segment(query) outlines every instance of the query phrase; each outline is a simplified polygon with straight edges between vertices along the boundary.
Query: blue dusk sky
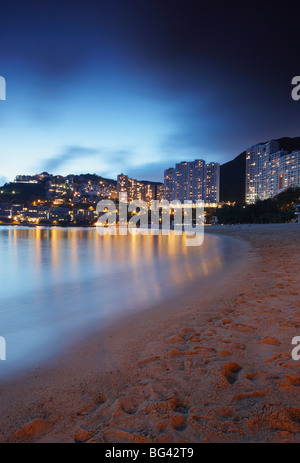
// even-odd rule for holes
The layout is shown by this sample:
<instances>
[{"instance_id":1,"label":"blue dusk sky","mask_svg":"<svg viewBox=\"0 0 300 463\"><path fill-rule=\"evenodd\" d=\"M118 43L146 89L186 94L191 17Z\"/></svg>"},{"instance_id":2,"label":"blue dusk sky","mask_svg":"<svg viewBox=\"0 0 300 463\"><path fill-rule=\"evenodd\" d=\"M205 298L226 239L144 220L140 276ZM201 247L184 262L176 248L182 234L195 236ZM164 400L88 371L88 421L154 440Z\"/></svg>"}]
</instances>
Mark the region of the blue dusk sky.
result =
<instances>
[{"instance_id":1,"label":"blue dusk sky","mask_svg":"<svg viewBox=\"0 0 300 463\"><path fill-rule=\"evenodd\" d=\"M12 179L18 174L32 174L47 171L54 174L93 173L112 178L121 172L136 178L161 181L164 170L177 162L199 158L222 163L229 161L250 145L273 138L300 136L300 103L291 99L291 78L300 74L298 29L299 7L297 2L284 2L284 6L266 1L261 5L250 2L215 2L164 0L98 0L100 1L70 2L12 2L1 3L0 52L0 75L6 79L7 90L6 101L0 101L0 183Z\"/></svg>"}]
</instances>

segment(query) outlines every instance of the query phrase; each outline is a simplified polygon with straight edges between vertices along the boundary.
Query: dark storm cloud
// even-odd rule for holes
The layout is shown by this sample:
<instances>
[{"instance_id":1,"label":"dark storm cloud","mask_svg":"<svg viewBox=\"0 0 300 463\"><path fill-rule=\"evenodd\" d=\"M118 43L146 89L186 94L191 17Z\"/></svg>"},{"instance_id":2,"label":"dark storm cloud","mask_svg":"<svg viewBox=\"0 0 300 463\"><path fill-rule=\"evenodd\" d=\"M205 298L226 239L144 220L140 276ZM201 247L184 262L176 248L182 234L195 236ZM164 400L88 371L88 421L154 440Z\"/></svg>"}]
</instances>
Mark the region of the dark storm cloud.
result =
<instances>
[{"instance_id":1,"label":"dark storm cloud","mask_svg":"<svg viewBox=\"0 0 300 463\"><path fill-rule=\"evenodd\" d=\"M42 170L51 173L58 173L61 168L67 165L71 166L73 161L80 160L87 158L93 158L97 161L101 163L101 161L108 162L114 169L114 166L120 166L120 170L122 165L122 164L126 163L126 159L129 159L132 153L127 150L110 149L105 147L96 148L80 146L68 146L63 148L61 152L54 156L46 160L43 165Z\"/></svg>"},{"instance_id":2,"label":"dark storm cloud","mask_svg":"<svg viewBox=\"0 0 300 463\"><path fill-rule=\"evenodd\" d=\"M50 173L58 172L61 167L66 164L77 159L81 159L87 156L95 156L99 154L98 150L92 148L77 146L70 146L65 148L62 152L45 161L43 170L44 170Z\"/></svg>"},{"instance_id":3,"label":"dark storm cloud","mask_svg":"<svg viewBox=\"0 0 300 463\"><path fill-rule=\"evenodd\" d=\"M24 3L11 1L1 6L2 23L0 33L0 38L2 46L1 53L13 60L17 58L23 59L24 64L34 65L39 70L49 77L63 75L81 66L83 58L87 55L88 48L93 44L92 22L101 28L101 17L93 16L91 9L72 2L58 3L46 1L41 2L33 1Z\"/></svg>"},{"instance_id":4,"label":"dark storm cloud","mask_svg":"<svg viewBox=\"0 0 300 463\"><path fill-rule=\"evenodd\" d=\"M116 19L111 25L112 30L122 38L125 45L130 49L133 66L148 79L153 89L153 95L162 100L178 103L177 113L171 114L170 118L174 124L174 132L166 136L161 143L162 151L167 158L168 153L178 156L186 152L212 152L218 154L220 161L229 159L250 145L262 140L284 136L295 136L299 134L300 105L295 105L290 96L292 76L298 73L296 58L299 52L298 39L298 17L295 13L300 9L296 1L278 5L270 1L255 5L251 2L218 2L210 3L187 1L160 2L155 1L143 3L128 2L133 8L118 4Z\"/></svg>"},{"instance_id":5,"label":"dark storm cloud","mask_svg":"<svg viewBox=\"0 0 300 463\"><path fill-rule=\"evenodd\" d=\"M2 38L2 53L16 54L32 61L47 76L64 75L81 67L85 61L93 57L101 62L101 58L106 51L118 51L136 59L135 65L152 73L156 73L172 87L176 88L182 84L181 78L196 82L209 65L218 64L220 68L245 71L251 76L267 77L276 67L277 73L282 73L288 67L290 72L295 62L295 48L297 41L298 19L295 13L296 2L287 2L283 5L268 1L256 5L252 2L218 2L153 0L149 1L127 0L110 0L80 2L26 2L26 4L10 2L2 7L3 22L0 32L0 41Z\"/></svg>"},{"instance_id":6,"label":"dark storm cloud","mask_svg":"<svg viewBox=\"0 0 300 463\"><path fill-rule=\"evenodd\" d=\"M288 1L279 4L275 2L217 2L166 0L101 0L82 2L33 2L19 3L17 8L12 1L2 6L3 23L0 30L0 42L3 62L17 60L36 74L41 96L57 97L59 88L65 91L75 75L92 65L100 76L113 64L120 76L125 75L129 79L139 76L142 83L136 90L140 94L171 105L170 124L174 127L161 140L159 148L168 165L172 158L180 161L180 156L197 156L217 155L220 162L228 160L251 144L272 138L299 135L300 119L300 105L291 100L291 78L299 73L298 2ZM96 155L96 153L81 152L70 148L47 163L56 168L82 155ZM126 165L126 154L122 158ZM112 155L112 163L117 163Z\"/></svg>"}]
</instances>

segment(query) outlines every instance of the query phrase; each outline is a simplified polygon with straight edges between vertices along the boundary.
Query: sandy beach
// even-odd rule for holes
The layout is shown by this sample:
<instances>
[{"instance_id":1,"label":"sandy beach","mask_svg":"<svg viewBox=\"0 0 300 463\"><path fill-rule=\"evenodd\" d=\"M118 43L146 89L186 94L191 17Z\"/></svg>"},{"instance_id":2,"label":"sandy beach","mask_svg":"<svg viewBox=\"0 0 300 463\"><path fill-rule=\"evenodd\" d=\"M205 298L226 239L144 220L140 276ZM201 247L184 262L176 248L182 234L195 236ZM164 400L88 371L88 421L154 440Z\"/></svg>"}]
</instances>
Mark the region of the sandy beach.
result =
<instances>
[{"instance_id":1,"label":"sandy beach","mask_svg":"<svg viewBox=\"0 0 300 463\"><path fill-rule=\"evenodd\" d=\"M300 442L299 363L291 358L292 338L300 335L300 224L284 224L283 225L223 226L207 227L206 233L232 237L249 243L241 255L240 266L212 286L198 302L186 305L160 307L133 315L103 331L94 333L89 339L78 339L74 347L47 365L30 371L18 378L0 383L0 442L146 442L150 443L219 442Z\"/></svg>"}]
</instances>

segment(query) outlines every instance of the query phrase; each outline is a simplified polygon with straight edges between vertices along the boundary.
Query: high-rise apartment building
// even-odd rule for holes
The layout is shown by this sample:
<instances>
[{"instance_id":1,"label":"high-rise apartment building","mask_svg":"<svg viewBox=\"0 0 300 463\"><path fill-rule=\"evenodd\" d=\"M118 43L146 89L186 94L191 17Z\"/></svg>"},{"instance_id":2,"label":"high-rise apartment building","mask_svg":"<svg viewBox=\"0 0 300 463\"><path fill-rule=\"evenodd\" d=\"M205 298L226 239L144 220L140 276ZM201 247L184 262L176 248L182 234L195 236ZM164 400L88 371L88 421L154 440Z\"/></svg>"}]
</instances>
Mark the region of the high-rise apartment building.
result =
<instances>
[{"instance_id":1,"label":"high-rise apartment building","mask_svg":"<svg viewBox=\"0 0 300 463\"><path fill-rule=\"evenodd\" d=\"M198 200L206 201L206 164L204 160L195 160L192 164L192 201L194 202Z\"/></svg>"},{"instance_id":2,"label":"high-rise apartment building","mask_svg":"<svg viewBox=\"0 0 300 463\"><path fill-rule=\"evenodd\" d=\"M167 169L164 173L164 199L169 201L174 200L178 200L182 202L188 200L195 202L201 200L207 203L214 203L219 202L220 169L220 165L217 163L206 164L204 160L197 160L189 162L183 162L176 164L175 168Z\"/></svg>"},{"instance_id":3,"label":"high-rise apartment building","mask_svg":"<svg viewBox=\"0 0 300 463\"><path fill-rule=\"evenodd\" d=\"M164 175L164 192L163 196L167 201L171 202L173 198L172 196L173 192L173 186L174 168L170 168L170 169L165 170Z\"/></svg>"},{"instance_id":4,"label":"high-rise apartment building","mask_svg":"<svg viewBox=\"0 0 300 463\"><path fill-rule=\"evenodd\" d=\"M206 165L206 192L205 201L208 203L217 203L219 202L220 192L220 165L221 164L212 162L212 163Z\"/></svg>"},{"instance_id":5,"label":"high-rise apartment building","mask_svg":"<svg viewBox=\"0 0 300 463\"><path fill-rule=\"evenodd\" d=\"M174 188L174 193L173 199L179 199L181 202L183 198L187 199L191 199L192 193L192 167L190 162L180 162L182 163L176 164L175 171L177 174L176 179L177 177L177 183L178 189Z\"/></svg>"},{"instance_id":6,"label":"high-rise apartment building","mask_svg":"<svg viewBox=\"0 0 300 463\"><path fill-rule=\"evenodd\" d=\"M300 151L293 151L291 154L284 150L280 150L279 142L272 140L264 144L258 144L253 146L246 151L246 203L253 203L258 199L264 200L272 197L276 195L287 188L300 186Z\"/></svg>"}]
</instances>

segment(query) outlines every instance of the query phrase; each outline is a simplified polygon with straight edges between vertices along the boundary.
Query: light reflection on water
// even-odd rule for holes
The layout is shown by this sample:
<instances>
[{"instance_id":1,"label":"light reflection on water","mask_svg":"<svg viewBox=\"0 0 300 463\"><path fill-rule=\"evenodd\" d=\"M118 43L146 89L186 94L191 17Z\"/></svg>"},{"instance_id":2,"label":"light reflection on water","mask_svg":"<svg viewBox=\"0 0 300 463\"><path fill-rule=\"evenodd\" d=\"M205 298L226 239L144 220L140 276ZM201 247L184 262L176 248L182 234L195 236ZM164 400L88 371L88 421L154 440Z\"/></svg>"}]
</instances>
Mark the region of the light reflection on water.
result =
<instances>
[{"instance_id":1,"label":"light reflection on water","mask_svg":"<svg viewBox=\"0 0 300 463\"><path fill-rule=\"evenodd\" d=\"M93 229L30 228L4 227L0 230L0 255L1 259L0 274L0 336L6 337L7 347L7 362L0 362L0 372L18 369L42 360L73 339L76 332L100 327L103 321L121 314L142 310L161 303L183 292L185 287L196 280L198 285L208 277L215 279L234 251L235 243L229 240L225 241L215 236L206 237L203 245L199 247L186 247L184 236L101 236Z\"/></svg>"}]
</instances>

